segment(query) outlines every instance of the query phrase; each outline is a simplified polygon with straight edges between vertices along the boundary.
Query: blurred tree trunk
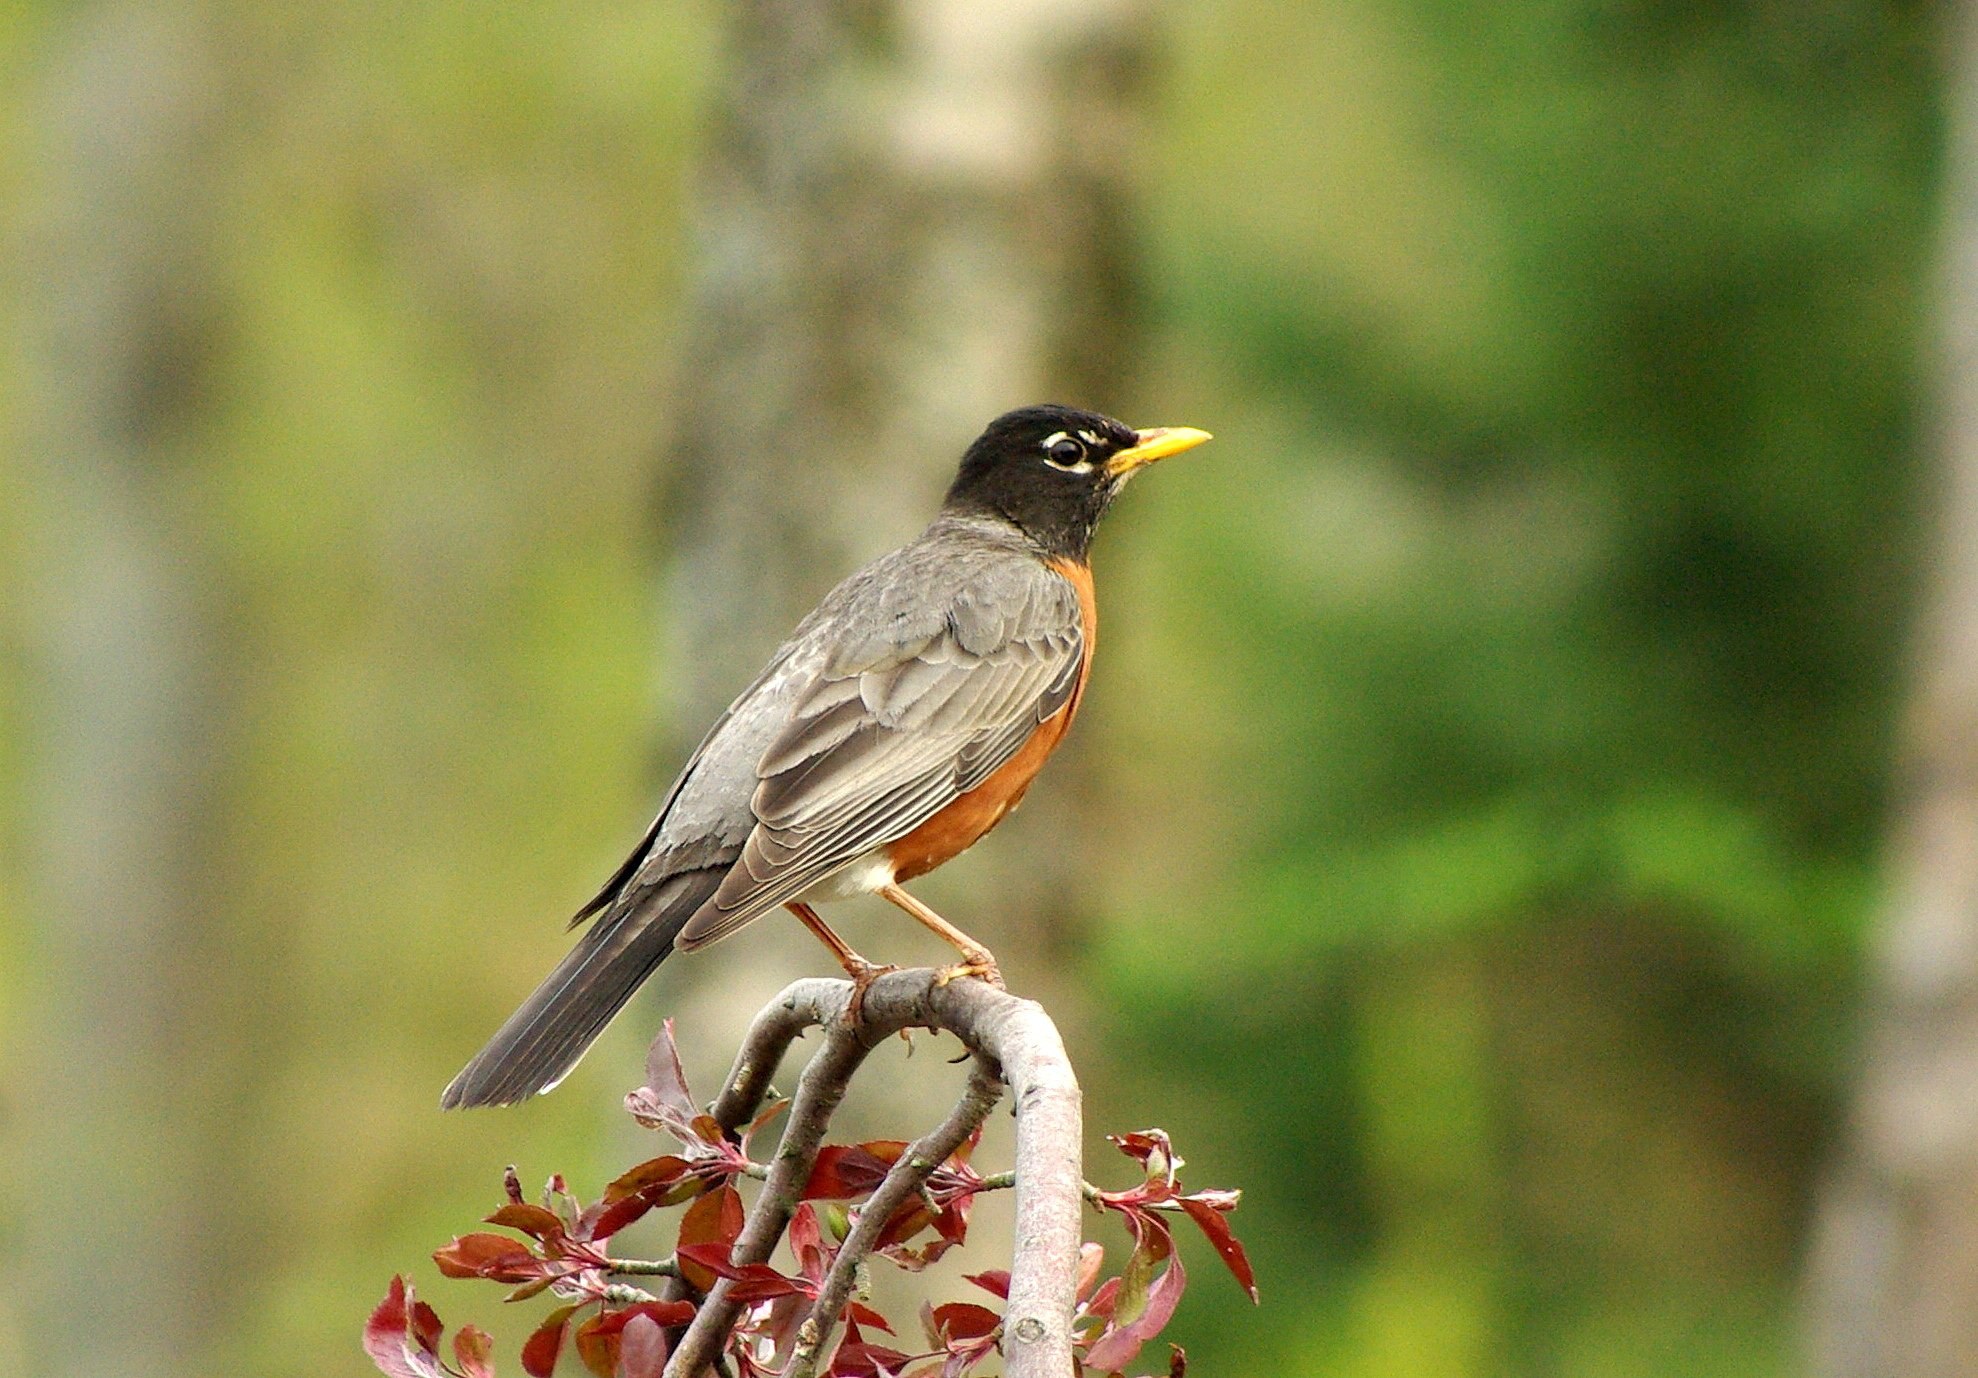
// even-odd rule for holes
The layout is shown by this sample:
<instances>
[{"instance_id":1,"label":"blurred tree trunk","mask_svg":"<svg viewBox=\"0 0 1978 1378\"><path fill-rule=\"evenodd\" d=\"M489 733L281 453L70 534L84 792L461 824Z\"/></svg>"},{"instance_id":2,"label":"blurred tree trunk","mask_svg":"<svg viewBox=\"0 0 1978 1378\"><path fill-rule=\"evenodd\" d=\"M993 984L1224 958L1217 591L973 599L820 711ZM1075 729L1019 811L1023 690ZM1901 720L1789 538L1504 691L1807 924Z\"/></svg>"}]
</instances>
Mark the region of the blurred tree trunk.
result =
<instances>
[{"instance_id":1,"label":"blurred tree trunk","mask_svg":"<svg viewBox=\"0 0 1978 1378\"><path fill-rule=\"evenodd\" d=\"M1941 413L1935 498L1938 529L1907 733L1907 750L1891 854L1891 896L1874 954L1865 1058L1846 1144L1823 1202L1811 1267L1811 1333L1815 1371L1825 1378L1967 1378L1978 1371L1978 26L1966 5L1951 53L1952 128L1947 164L1938 381Z\"/></svg>"},{"instance_id":2,"label":"blurred tree trunk","mask_svg":"<svg viewBox=\"0 0 1978 1378\"><path fill-rule=\"evenodd\" d=\"M39 614L30 634L28 842L32 858L32 935L41 975L26 993L39 1059L23 1070L23 1160L15 1174L24 1245L17 1287L32 1373L148 1378L204 1370L229 1277L251 1269L251 1260L229 1253L228 1211L212 1177L227 1170L224 1148L201 1133L230 1123L224 1091L230 1054L213 1033L200 992L223 981L249 981L212 942L222 681L209 553L199 548L198 493L188 462L209 350L211 268L200 251L209 115L219 73L196 13L172 5L113 4L76 12L48 84L39 222L33 224L30 323L33 474L42 546L29 554Z\"/></svg>"},{"instance_id":3,"label":"blurred tree trunk","mask_svg":"<svg viewBox=\"0 0 1978 1378\"><path fill-rule=\"evenodd\" d=\"M822 593L856 565L911 536L930 516L963 448L993 415L1043 399L1117 408L1135 335L1125 219L1135 103L1144 56L1138 7L1115 0L1029 0L993 7L970 0L746 0L731 12L725 68L699 182L674 462L674 661L681 735L691 741ZM1076 909L1076 851L1063 845L1076 765L1064 764L1002 840L992 885L978 860L957 919L989 941L1045 937ZM813 939L772 920L726 957L768 990L817 965ZM939 958L897 924L866 944L877 959L912 962ZM1044 847L1008 842L1009 835L1052 838ZM1011 974L1021 984L1037 974L1019 960Z\"/></svg>"}]
</instances>

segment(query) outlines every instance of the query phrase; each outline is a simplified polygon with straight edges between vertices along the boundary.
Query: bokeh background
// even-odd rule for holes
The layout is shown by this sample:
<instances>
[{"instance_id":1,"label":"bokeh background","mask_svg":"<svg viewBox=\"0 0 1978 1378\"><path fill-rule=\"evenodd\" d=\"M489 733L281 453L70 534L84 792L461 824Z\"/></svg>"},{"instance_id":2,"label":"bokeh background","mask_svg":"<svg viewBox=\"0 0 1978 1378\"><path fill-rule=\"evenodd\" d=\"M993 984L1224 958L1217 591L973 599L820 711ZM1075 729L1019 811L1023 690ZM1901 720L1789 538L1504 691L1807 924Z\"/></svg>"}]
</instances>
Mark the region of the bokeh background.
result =
<instances>
[{"instance_id":1,"label":"bokeh background","mask_svg":"<svg viewBox=\"0 0 1978 1378\"><path fill-rule=\"evenodd\" d=\"M564 947L559 922L619 858L705 719L836 576L917 530L961 447L994 412L1049 395L1219 437L1131 490L1099 543L1105 640L1078 746L1010 826L929 889L1065 1022L1088 1087L1096 1178L1104 1129L1168 1127L1200 1184L1236 1185L1265 1303L1254 1310L1191 1240L1192 1287L1172 1331L1202 1374L1420 1378L1972 1372L1915 1355L1875 1368L1865 1318L1903 1316L1892 1286L1959 1331L1978 1310L1968 1093L1921 1091L1924 1154L1855 1103L1958 1020L1970 894L1938 887L1939 946L1881 965L1874 933L1978 831L1958 809L1900 843L1972 704L1956 676L1909 733L1959 598L1954 370L1938 364L1954 301L1956 24L1949 8L1865 0L1174 0L468 3L16 2L0 9L0 964L0 1371L26 1375L363 1374L356 1329L392 1271L408 1269L450 1320L490 1320L486 1289L437 1282L424 1255L491 1205L503 1163L593 1189L638 1152L615 1107L658 1015L672 1012L704 1076L758 1001L821 954L769 925L673 966L556 1096L507 1113L441 1117L436 1092ZM861 948L897 960L936 957L885 913L842 914Z\"/></svg>"}]
</instances>

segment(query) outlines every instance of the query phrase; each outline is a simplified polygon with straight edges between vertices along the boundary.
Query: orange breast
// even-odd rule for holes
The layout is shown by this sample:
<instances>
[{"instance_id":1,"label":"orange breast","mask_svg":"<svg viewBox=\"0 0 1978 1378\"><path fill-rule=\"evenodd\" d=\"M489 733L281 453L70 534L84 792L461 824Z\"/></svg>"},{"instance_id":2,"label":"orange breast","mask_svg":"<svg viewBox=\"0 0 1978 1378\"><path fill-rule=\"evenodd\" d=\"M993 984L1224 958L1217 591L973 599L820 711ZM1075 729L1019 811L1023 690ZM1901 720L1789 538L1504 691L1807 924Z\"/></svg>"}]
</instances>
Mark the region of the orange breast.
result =
<instances>
[{"instance_id":1,"label":"orange breast","mask_svg":"<svg viewBox=\"0 0 1978 1378\"><path fill-rule=\"evenodd\" d=\"M1065 737L1081 701L1096 644L1098 617L1090 567L1068 561L1051 561L1053 568L1073 583L1079 597L1083 634L1083 651L1078 677L1070 697L1059 711L1040 724L1017 752L977 787L959 797L887 850L899 882L930 872L974 844L1017 806L1034 778Z\"/></svg>"}]
</instances>

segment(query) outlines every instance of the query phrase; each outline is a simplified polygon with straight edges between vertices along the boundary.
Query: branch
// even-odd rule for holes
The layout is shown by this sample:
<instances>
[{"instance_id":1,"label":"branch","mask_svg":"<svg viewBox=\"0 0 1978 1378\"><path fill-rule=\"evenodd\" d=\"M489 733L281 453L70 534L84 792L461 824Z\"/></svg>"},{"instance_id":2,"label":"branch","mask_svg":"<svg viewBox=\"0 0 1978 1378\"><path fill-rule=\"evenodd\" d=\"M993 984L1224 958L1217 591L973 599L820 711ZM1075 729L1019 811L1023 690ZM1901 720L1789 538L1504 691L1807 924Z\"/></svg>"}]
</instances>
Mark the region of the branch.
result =
<instances>
[{"instance_id":1,"label":"branch","mask_svg":"<svg viewBox=\"0 0 1978 1378\"><path fill-rule=\"evenodd\" d=\"M790 1044L811 1025L820 1022L808 1008L789 998L789 990L762 1010L752 1022L721 1093L708 1111L726 1134L733 1136L753 1119L771 1087L772 1078ZM670 1260L653 1268L665 1278L654 1290L661 1300L677 1300L691 1296L691 1290Z\"/></svg>"},{"instance_id":2,"label":"branch","mask_svg":"<svg viewBox=\"0 0 1978 1378\"><path fill-rule=\"evenodd\" d=\"M799 982L786 989L758 1013L746 1034L724 1086L708 1112L731 1135L753 1119L770 1090L772 1079L790 1044L812 1026L825 1022L814 994L804 991L807 982Z\"/></svg>"},{"instance_id":3,"label":"branch","mask_svg":"<svg viewBox=\"0 0 1978 1378\"><path fill-rule=\"evenodd\" d=\"M814 1378L818 1357L855 1285L858 1266L872 1253L896 1212L987 1118L1001 1096L1001 1079L993 1064L979 1054L959 1100L943 1123L907 1147L859 1212L857 1223L842 1245L799 1333L800 1340L787 1373L789 1378Z\"/></svg>"},{"instance_id":4,"label":"branch","mask_svg":"<svg viewBox=\"0 0 1978 1378\"><path fill-rule=\"evenodd\" d=\"M1081 1114L1079 1089L1057 1029L1041 1006L969 978L940 985L935 971L923 969L887 974L868 988L855 1026L845 1018L853 987L844 980L811 979L792 984L756 1017L713 1114L730 1128L744 1122L765 1093L777 1062L797 1035L813 1024L832 1030L807 1068L768 1179L731 1254L737 1264L764 1261L786 1228L829 1121L866 1051L901 1029L919 1027L952 1033L981 1058L997 1066L1016 1099L1016 1242L1004 1334L1007 1378L1062 1378L1073 1371L1071 1324L1081 1234ZM666 1367L667 1378L699 1378L712 1364L741 1312L724 1278L710 1293Z\"/></svg>"},{"instance_id":5,"label":"branch","mask_svg":"<svg viewBox=\"0 0 1978 1378\"><path fill-rule=\"evenodd\" d=\"M850 1083L850 1078L873 1046L861 1039L862 1030L842 1021L833 1025L825 1043L806 1068L767 1179L732 1248L729 1258L737 1266L766 1262L795 1212L829 1123ZM742 1312L743 1304L732 1299L733 1283L724 1277L716 1282L687 1329L666 1370L667 1378L689 1378L713 1363Z\"/></svg>"}]
</instances>

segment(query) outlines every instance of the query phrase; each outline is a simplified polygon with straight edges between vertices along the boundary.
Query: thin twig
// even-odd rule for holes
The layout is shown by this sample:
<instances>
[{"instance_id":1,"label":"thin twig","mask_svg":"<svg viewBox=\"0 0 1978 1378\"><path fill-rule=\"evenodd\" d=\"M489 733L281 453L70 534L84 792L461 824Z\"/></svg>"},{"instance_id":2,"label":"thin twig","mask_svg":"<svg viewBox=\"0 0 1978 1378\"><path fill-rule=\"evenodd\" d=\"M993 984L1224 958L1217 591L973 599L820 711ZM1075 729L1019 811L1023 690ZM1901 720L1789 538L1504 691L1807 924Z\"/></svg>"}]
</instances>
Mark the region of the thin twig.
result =
<instances>
[{"instance_id":1,"label":"thin twig","mask_svg":"<svg viewBox=\"0 0 1978 1378\"><path fill-rule=\"evenodd\" d=\"M940 1125L906 1148L859 1211L857 1222L842 1245L799 1332L799 1340L786 1378L814 1378L819 1356L855 1286L858 1265L873 1252L888 1222L905 1202L920 1191L929 1177L980 1127L1001 1097L1002 1081L995 1064L978 1054L958 1103Z\"/></svg>"},{"instance_id":2,"label":"thin twig","mask_svg":"<svg viewBox=\"0 0 1978 1378\"><path fill-rule=\"evenodd\" d=\"M1012 1170L986 1175L975 1189L978 1194L994 1191L1012 1189L1016 1184L1016 1175ZM1178 1199L1138 1200L1136 1209L1182 1214L1187 1213L1187 1207ZM1107 1190L1085 1180L1081 1184L1081 1195L1086 1202L1104 1209ZM1240 1191L1226 1193L1233 1200L1241 1197Z\"/></svg>"},{"instance_id":3,"label":"thin twig","mask_svg":"<svg viewBox=\"0 0 1978 1378\"><path fill-rule=\"evenodd\" d=\"M766 1261L795 1213L831 1117L844 1097L851 1077L870 1050L855 1027L841 1023L834 1027L804 1073L768 1177L729 1254L737 1267ZM715 1282L666 1367L667 1378L691 1378L713 1363L742 1312L743 1304L731 1299L732 1283L724 1278Z\"/></svg>"},{"instance_id":4,"label":"thin twig","mask_svg":"<svg viewBox=\"0 0 1978 1378\"><path fill-rule=\"evenodd\" d=\"M770 1088L773 1077L789 1047L808 1028L823 1021L824 1014L813 994L803 989L805 982L788 988L760 1012L752 1022L719 1096L709 1108L710 1115L731 1135L753 1119Z\"/></svg>"},{"instance_id":5,"label":"thin twig","mask_svg":"<svg viewBox=\"0 0 1978 1378\"><path fill-rule=\"evenodd\" d=\"M679 1269L675 1258L656 1260L620 1259L611 1260L607 1271L613 1275L636 1276L659 1276L674 1278L679 1276Z\"/></svg>"},{"instance_id":6,"label":"thin twig","mask_svg":"<svg viewBox=\"0 0 1978 1378\"><path fill-rule=\"evenodd\" d=\"M759 1011L743 1041L723 1089L708 1111L725 1132L732 1137L753 1119L771 1087L772 1078L788 1048L809 1026L821 1022L822 1014L815 1001L803 999L794 986ZM689 1298L694 1291L675 1267L655 1289L661 1300L679 1300ZM767 1171L750 1169L748 1176L766 1179ZM680 1339L677 1330L668 1334L677 1349Z\"/></svg>"},{"instance_id":7,"label":"thin twig","mask_svg":"<svg viewBox=\"0 0 1978 1378\"><path fill-rule=\"evenodd\" d=\"M714 1113L731 1131L752 1116L785 1049L806 1026L819 1023L832 1031L806 1070L768 1181L731 1255L737 1264L764 1260L787 1225L829 1119L867 1049L905 1027L950 1031L974 1052L999 1066L1016 1099L1016 1242L1003 1335L1007 1378L1061 1378L1072 1370L1071 1319L1081 1232L1081 1096L1060 1036L1042 1007L975 980L941 982L935 971L919 969L888 974L867 987L856 1030L844 1022L853 987L844 980L812 979L793 983L757 1017ZM668 1362L666 1378L700 1378L713 1363L741 1312L719 1281Z\"/></svg>"}]
</instances>

